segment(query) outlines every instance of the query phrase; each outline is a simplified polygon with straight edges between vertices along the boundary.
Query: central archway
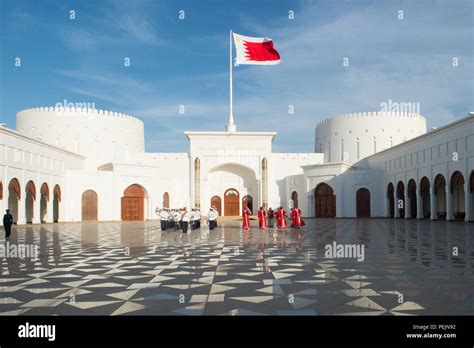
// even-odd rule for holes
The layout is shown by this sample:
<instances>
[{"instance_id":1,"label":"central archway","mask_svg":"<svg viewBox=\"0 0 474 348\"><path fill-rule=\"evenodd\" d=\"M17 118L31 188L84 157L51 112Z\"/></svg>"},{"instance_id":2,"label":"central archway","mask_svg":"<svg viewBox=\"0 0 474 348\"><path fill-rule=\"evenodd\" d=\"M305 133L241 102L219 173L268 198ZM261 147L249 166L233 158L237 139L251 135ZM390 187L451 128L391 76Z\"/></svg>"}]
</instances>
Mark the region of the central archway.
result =
<instances>
[{"instance_id":1,"label":"central archway","mask_svg":"<svg viewBox=\"0 0 474 348\"><path fill-rule=\"evenodd\" d=\"M320 183L315 189L315 218L336 218L336 197L333 192L333 190L330 186L325 183Z\"/></svg>"},{"instance_id":2,"label":"central archway","mask_svg":"<svg viewBox=\"0 0 474 348\"><path fill-rule=\"evenodd\" d=\"M224 163L212 168L202 177L203 181L203 186L200 192L205 192L209 195L206 203L210 201L214 195L222 198L223 208L223 216L240 216L241 211L244 201L241 199L247 196L252 197L254 202L259 202L260 192L258 178L255 171L249 166L237 163ZM238 198L235 197L235 193L230 192L230 188L238 194Z\"/></svg>"},{"instance_id":3,"label":"central archway","mask_svg":"<svg viewBox=\"0 0 474 348\"><path fill-rule=\"evenodd\" d=\"M371 215L370 198L370 194L369 190L365 188L362 188L357 191L356 196L357 217L370 217Z\"/></svg>"},{"instance_id":4,"label":"central archway","mask_svg":"<svg viewBox=\"0 0 474 348\"><path fill-rule=\"evenodd\" d=\"M134 184L127 187L121 200L121 217L122 221L144 221L144 208L145 194L145 190L142 186L137 184Z\"/></svg>"},{"instance_id":5,"label":"central archway","mask_svg":"<svg viewBox=\"0 0 474 348\"><path fill-rule=\"evenodd\" d=\"M235 189L231 188L227 190L226 190L224 194L224 215L227 216L238 216L240 215L239 206L239 192Z\"/></svg>"}]
</instances>

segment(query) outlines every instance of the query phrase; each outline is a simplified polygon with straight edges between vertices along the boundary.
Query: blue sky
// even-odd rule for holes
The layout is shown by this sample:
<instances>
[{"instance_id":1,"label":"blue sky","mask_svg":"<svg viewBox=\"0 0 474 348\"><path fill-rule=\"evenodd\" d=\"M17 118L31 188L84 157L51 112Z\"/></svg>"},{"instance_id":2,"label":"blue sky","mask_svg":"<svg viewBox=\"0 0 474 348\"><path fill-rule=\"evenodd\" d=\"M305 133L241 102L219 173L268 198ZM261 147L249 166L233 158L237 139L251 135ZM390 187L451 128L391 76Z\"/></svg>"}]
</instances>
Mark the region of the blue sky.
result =
<instances>
[{"instance_id":1,"label":"blue sky","mask_svg":"<svg viewBox=\"0 0 474 348\"><path fill-rule=\"evenodd\" d=\"M223 130L228 117L228 48L229 28L242 35L272 37L283 61L278 66L239 66L234 69L234 116L239 131L277 131L274 150L281 152L314 152L314 126L318 120L337 114L380 110L380 104L388 101L420 103L421 113L427 118L429 127L443 125L474 111L473 40L474 3L470 0L436 1L328 1L238 0L136 1L48 1L0 0L0 89L0 122L14 129L16 111L35 106L53 106L64 101L95 104L96 108L121 112L137 116L145 122L146 151L167 152L186 152L188 144L182 132L189 130ZM15 57L21 57L21 68L14 67ZM76 11L76 20L69 20L69 10ZM124 67L124 57L131 58L131 67ZM178 19L179 10L185 10L185 20ZM294 105L295 114L288 114L288 105ZM343 67L343 57L349 58L349 66ZM185 114L179 114L179 105L185 105ZM287 17L290 10L294 11L294 20ZM453 57L458 59L459 65L453 68ZM399 10L403 11L403 20L398 19Z\"/></svg>"}]
</instances>

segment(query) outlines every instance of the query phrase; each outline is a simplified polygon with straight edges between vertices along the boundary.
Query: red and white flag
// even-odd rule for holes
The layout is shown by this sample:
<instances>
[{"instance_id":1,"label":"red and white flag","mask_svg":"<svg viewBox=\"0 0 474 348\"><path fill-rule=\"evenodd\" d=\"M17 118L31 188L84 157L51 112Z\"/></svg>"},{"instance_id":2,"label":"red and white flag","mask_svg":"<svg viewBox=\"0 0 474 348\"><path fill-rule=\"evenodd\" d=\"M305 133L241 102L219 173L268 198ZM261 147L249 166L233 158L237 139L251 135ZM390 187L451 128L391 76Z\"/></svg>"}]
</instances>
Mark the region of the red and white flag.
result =
<instances>
[{"instance_id":1,"label":"red and white flag","mask_svg":"<svg viewBox=\"0 0 474 348\"><path fill-rule=\"evenodd\" d=\"M249 37L233 33L234 41L236 49L236 64L238 65L242 64L265 65L275 65L280 63L280 55L275 49L272 39L268 38Z\"/></svg>"}]
</instances>

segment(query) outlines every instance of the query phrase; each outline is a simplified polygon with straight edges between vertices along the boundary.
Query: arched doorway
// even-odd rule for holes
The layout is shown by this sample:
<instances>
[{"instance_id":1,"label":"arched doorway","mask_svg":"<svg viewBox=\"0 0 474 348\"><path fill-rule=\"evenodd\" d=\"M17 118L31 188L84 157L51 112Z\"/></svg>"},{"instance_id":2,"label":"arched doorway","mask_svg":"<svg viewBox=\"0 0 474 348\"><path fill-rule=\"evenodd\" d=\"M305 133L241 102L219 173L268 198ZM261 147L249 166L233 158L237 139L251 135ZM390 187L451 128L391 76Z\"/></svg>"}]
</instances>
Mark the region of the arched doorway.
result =
<instances>
[{"instance_id":1,"label":"arched doorway","mask_svg":"<svg viewBox=\"0 0 474 348\"><path fill-rule=\"evenodd\" d=\"M387 191L388 207L389 217L394 218L395 214L394 192L394 187L392 183L389 183L387 187Z\"/></svg>"},{"instance_id":2,"label":"arched doorway","mask_svg":"<svg viewBox=\"0 0 474 348\"><path fill-rule=\"evenodd\" d=\"M253 200L251 196L249 195L247 195L242 198L242 207L248 207L249 209L252 213L253 215Z\"/></svg>"},{"instance_id":3,"label":"arched doorway","mask_svg":"<svg viewBox=\"0 0 474 348\"><path fill-rule=\"evenodd\" d=\"M211 199L211 207L215 206L217 209L220 217L221 215L222 217L222 202L220 197L218 196L213 196Z\"/></svg>"},{"instance_id":4,"label":"arched doorway","mask_svg":"<svg viewBox=\"0 0 474 348\"><path fill-rule=\"evenodd\" d=\"M429 179L427 177L423 177L420 183L420 187L421 205L422 213L424 218L430 218L431 214L431 208L430 185Z\"/></svg>"},{"instance_id":5,"label":"arched doorway","mask_svg":"<svg viewBox=\"0 0 474 348\"><path fill-rule=\"evenodd\" d=\"M440 174L438 174L435 179L434 184L436 204L437 217L440 219L445 219L447 214L446 213L446 182L444 176Z\"/></svg>"},{"instance_id":6,"label":"arched doorway","mask_svg":"<svg viewBox=\"0 0 474 348\"><path fill-rule=\"evenodd\" d=\"M356 196L356 204L357 216L358 218L365 217L369 217L371 216L370 197L370 192L367 188L362 188L357 191Z\"/></svg>"},{"instance_id":7,"label":"arched doorway","mask_svg":"<svg viewBox=\"0 0 474 348\"><path fill-rule=\"evenodd\" d=\"M97 193L93 190L88 190L82 193L82 221L98 221L98 197Z\"/></svg>"},{"instance_id":8,"label":"arched doorway","mask_svg":"<svg viewBox=\"0 0 474 348\"><path fill-rule=\"evenodd\" d=\"M47 203L49 200L49 188L47 184L48 183L43 183L40 189L40 220L41 224L46 222L47 212Z\"/></svg>"},{"instance_id":9,"label":"arched doorway","mask_svg":"<svg viewBox=\"0 0 474 348\"><path fill-rule=\"evenodd\" d=\"M238 216L240 215L239 206L239 192L232 188L227 190L226 190L224 194L224 216Z\"/></svg>"},{"instance_id":10,"label":"arched doorway","mask_svg":"<svg viewBox=\"0 0 474 348\"><path fill-rule=\"evenodd\" d=\"M410 214L408 216L412 218L416 218L417 216L417 209L416 188L416 184L415 180L411 179L410 179L408 183L408 196L410 203L410 211L406 213Z\"/></svg>"},{"instance_id":11,"label":"arched doorway","mask_svg":"<svg viewBox=\"0 0 474 348\"><path fill-rule=\"evenodd\" d=\"M299 207L298 198L298 193L295 191L293 191L291 197L291 198L293 202L293 208L297 208Z\"/></svg>"},{"instance_id":12,"label":"arched doorway","mask_svg":"<svg viewBox=\"0 0 474 348\"><path fill-rule=\"evenodd\" d=\"M121 200L121 217L122 221L144 221L144 210L145 190L143 187L137 184L134 184L127 187Z\"/></svg>"},{"instance_id":13,"label":"arched doorway","mask_svg":"<svg viewBox=\"0 0 474 348\"><path fill-rule=\"evenodd\" d=\"M8 193L9 191L8 200L8 207L13 217L13 222L16 224L18 221L18 203L21 197L21 190L19 182L16 178L12 178L8 186Z\"/></svg>"},{"instance_id":14,"label":"arched doorway","mask_svg":"<svg viewBox=\"0 0 474 348\"><path fill-rule=\"evenodd\" d=\"M315 189L315 218L335 218L336 214L336 197L333 193L333 189L328 185L324 183L320 183Z\"/></svg>"},{"instance_id":15,"label":"arched doorway","mask_svg":"<svg viewBox=\"0 0 474 348\"><path fill-rule=\"evenodd\" d=\"M59 221L59 203L61 200L61 190L58 184L54 186L53 195L53 222L56 223Z\"/></svg>"},{"instance_id":16,"label":"arched doorway","mask_svg":"<svg viewBox=\"0 0 474 348\"><path fill-rule=\"evenodd\" d=\"M459 171L455 171L451 177L451 192L453 196L453 211L455 219L464 219L465 215L465 206L464 183L464 177Z\"/></svg>"},{"instance_id":17,"label":"arched doorway","mask_svg":"<svg viewBox=\"0 0 474 348\"><path fill-rule=\"evenodd\" d=\"M169 196L168 192L165 192L163 196L163 208L168 208L169 210Z\"/></svg>"},{"instance_id":18,"label":"arched doorway","mask_svg":"<svg viewBox=\"0 0 474 348\"><path fill-rule=\"evenodd\" d=\"M31 223L33 222L34 212L34 202L36 199L36 189L34 184L33 181L29 181L26 186L25 193L26 193L25 200L25 215L26 223L32 224Z\"/></svg>"},{"instance_id":19,"label":"arched doorway","mask_svg":"<svg viewBox=\"0 0 474 348\"><path fill-rule=\"evenodd\" d=\"M404 189L405 191L404 185L402 181L399 181L397 185L397 207L399 210L399 216L400 218L404 218L405 216L405 196Z\"/></svg>"}]
</instances>

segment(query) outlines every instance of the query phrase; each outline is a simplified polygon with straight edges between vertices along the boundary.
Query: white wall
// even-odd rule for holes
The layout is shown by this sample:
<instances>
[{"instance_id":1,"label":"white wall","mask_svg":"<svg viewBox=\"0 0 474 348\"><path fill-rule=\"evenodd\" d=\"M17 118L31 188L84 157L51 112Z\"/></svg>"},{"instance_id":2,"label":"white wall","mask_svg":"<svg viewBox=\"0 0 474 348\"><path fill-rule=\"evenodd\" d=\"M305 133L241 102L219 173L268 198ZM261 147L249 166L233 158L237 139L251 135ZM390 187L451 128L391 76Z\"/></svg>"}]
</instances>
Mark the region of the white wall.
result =
<instances>
[{"instance_id":1,"label":"white wall","mask_svg":"<svg viewBox=\"0 0 474 348\"><path fill-rule=\"evenodd\" d=\"M0 200L0 208L3 212L8 206L8 188L10 181L14 178L18 179L21 189L21 195L18 205L17 219L19 224L25 223L25 201L26 195L25 191L27 183L31 180L34 184L36 189L36 199L34 203L33 223L40 223L40 189L43 183L47 183L49 190L49 201L47 205L47 209L46 222L52 222L53 216L53 192L55 185L59 185L63 199L68 194L65 184L66 171L69 169L82 169L84 166L84 158L81 156L27 137L17 132L0 126L0 180L3 186L3 199ZM59 220L62 221L66 220L66 210L63 201L61 201L59 212Z\"/></svg>"}]
</instances>

